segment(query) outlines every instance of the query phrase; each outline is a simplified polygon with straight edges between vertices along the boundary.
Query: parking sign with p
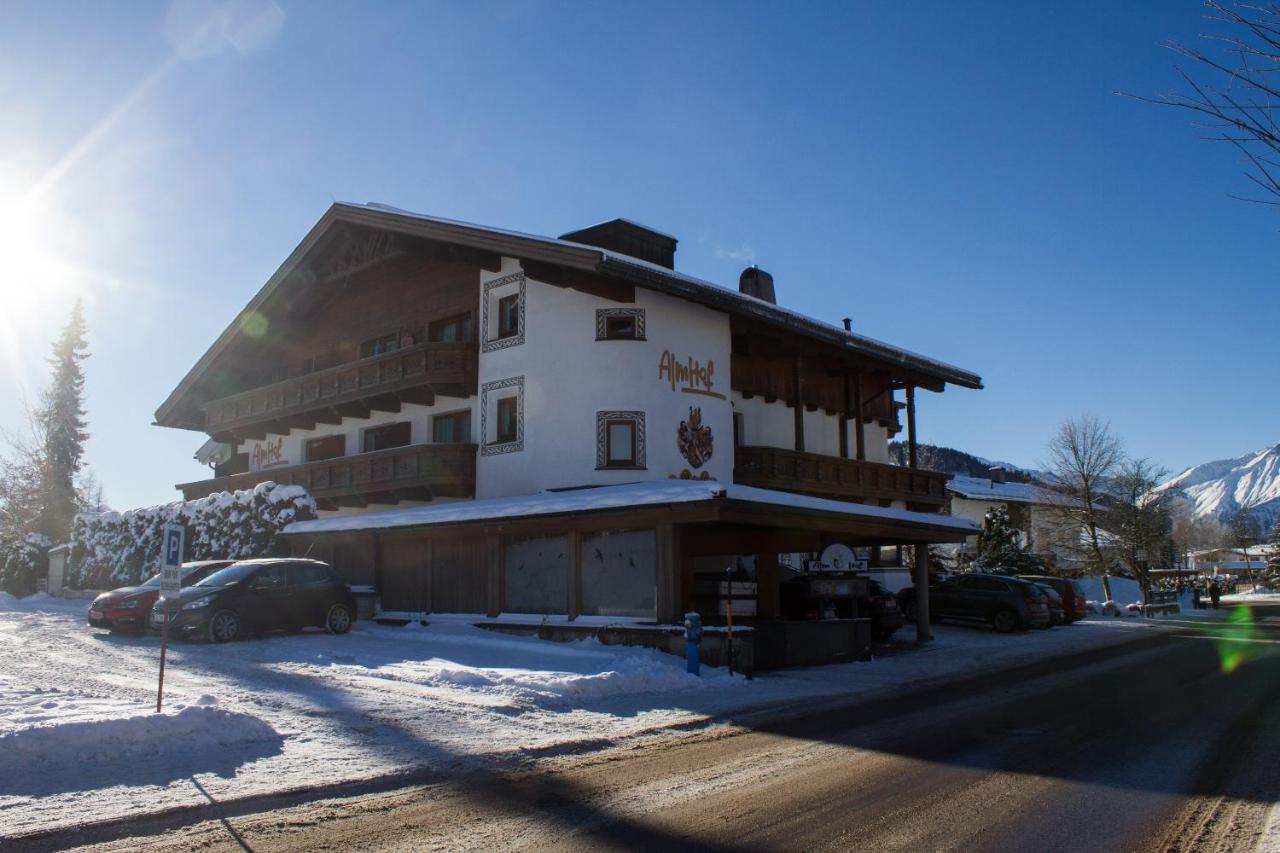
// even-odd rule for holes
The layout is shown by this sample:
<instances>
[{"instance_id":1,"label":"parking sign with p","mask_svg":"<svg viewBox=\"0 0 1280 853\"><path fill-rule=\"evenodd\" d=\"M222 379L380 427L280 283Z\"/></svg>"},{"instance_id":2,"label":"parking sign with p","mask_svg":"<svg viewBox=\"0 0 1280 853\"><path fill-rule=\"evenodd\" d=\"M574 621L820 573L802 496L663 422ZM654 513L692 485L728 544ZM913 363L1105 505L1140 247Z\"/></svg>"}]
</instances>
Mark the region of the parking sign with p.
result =
<instances>
[{"instance_id":1,"label":"parking sign with p","mask_svg":"<svg viewBox=\"0 0 1280 853\"><path fill-rule=\"evenodd\" d=\"M163 528L163 550L161 572L160 594L163 599L175 598L179 595L181 587L181 568L183 559L185 531L183 525L169 524Z\"/></svg>"}]
</instances>

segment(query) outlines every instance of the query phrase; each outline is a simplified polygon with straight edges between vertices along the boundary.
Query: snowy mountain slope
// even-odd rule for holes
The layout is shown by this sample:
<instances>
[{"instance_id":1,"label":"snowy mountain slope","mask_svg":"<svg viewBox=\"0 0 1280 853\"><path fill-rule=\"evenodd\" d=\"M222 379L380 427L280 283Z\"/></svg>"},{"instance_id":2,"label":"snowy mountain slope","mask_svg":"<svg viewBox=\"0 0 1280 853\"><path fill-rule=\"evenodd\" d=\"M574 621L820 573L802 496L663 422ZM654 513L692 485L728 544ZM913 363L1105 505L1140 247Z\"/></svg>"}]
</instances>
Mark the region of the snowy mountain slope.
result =
<instances>
[{"instance_id":1,"label":"snowy mountain slope","mask_svg":"<svg viewBox=\"0 0 1280 853\"><path fill-rule=\"evenodd\" d=\"M1186 469L1161 486L1158 490L1170 490L1189 505L1196 517L1209 517L1223 521L1240 508L1247 508L1260 519L1266 531L1280 512L1280 443L1237 458L1209 462Z\"/></svg>"}]
</instances>

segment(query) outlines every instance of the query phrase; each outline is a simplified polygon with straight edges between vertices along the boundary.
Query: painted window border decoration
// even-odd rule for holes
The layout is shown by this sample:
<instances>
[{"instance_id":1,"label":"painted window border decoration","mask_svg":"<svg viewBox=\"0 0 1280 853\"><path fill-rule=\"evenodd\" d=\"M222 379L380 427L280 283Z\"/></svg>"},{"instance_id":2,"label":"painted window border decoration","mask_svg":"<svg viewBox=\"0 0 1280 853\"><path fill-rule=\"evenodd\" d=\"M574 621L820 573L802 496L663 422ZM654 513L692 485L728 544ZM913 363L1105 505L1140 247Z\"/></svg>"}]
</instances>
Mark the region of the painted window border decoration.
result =
<instances>
[{"instance_id":1,"label":"painted window border decoration","mask_svg":"<svg viewBox=\"0 0 1280 853\"><path fill-rule=\"evenodd\" d=\"M595 311L596 341L613 340L633 340L646 341L645 308L602 308ZM630 317L634 319L636 333L634 338L609 338L607 332L608 319L617 317Z\"/></svg>"},{"instance_id":2,"label":"painted window border decoration","mask_svg":"<svg viewBox=\"0 0 1280 853\"><path fill-rule=\"evenodd\" d=\"M482 444L480 450L481 456L491 456L521 451L524 447L525 402L524 397L525 377L523 375L486 383L481 386L481 412L480 435ZM491 392L498 392L512 387L516 388L516 401L517 436L515 441L500 443L488 443L489 433L488 427L491 396L495 399L500 395Z\"/></svg>"},{"instance_id":3,"label":"painted window border decoration","mask_svg":"<svg viewBox=\"0 0 1280 853\"><path fill-rule=\"evenodd\" d=\"M597 411L596 416L596 470L646 470L645 411L614 411ZM632 421L634 427L636 448L635 465L610 465L608 461L608 445L607 426L608 422L618 420Z\"/></svg>"},{"instance_id":4,"label":"painted window border decoration","mask_svg":"<svg viewBox=\"0 0 1280 853\"><path fill-rule=\"evenodd\" d=\"M526 336L526 277L524 272L516 272L485 282L483 286L481 303L482 317L481 324L482 352L486 353L524 344ZM517 334L504 338L491 339L490 330L490 295L491 291L518 283L518 317L519 329Z\"/></svg>"}]
</instances>

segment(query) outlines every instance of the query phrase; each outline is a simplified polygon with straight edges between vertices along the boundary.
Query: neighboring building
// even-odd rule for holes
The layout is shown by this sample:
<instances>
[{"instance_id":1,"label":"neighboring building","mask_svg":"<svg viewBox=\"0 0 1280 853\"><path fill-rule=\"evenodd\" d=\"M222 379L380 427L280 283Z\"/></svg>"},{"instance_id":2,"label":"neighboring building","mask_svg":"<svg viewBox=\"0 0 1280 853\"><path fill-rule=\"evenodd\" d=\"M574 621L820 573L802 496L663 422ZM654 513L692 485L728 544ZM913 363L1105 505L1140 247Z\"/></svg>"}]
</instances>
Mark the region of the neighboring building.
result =
<instances>
[{"instance_id":1,"label":"neighboring building","mask_svg":"<svg viewBox=\"0 0 1280 853\"><path fill-rule=\"evenodd\" d=\"M156 412L156 423L208 435L198 457L212 465L214 477L179 486L188 499L271 480L304 485L319 502L321 520L296 524L287 531L297 550L330 560L353 581L377 585L386 611L520 612L619 615L677 620L730 565L757 582L760 617L778 615L779 553L816 553L832 543L848 544L875 561L895 545L963 540L974 527L947 516L944 474L887 464L889 438L901 431L900 412L915 446L915 391L982 387L979 376L777 306L771 276L749 267L735 292L674 271L677 239L620 219L551 239L417 215L385 206L333 205Z\"/></svg>"},{"instance_id":2,"label":"neighboring building","mask_svg":"<svg viewBox=\"0 0 1280 853\"><path fill-rule=\"evenodd\" d=\"M1004 468L991 468L990 478L955 476L947 484L949 513L954 517L971 520L980 527L990 509L1003 505L1008 511L1010 522L1021 534L1023 547L1060 572L1082 569L1080 541L1064 544L1064 526L1062 522L1062 507L1070 498L1038 484L1007 482ZM977 536L973 535L955 549L958 562L964 563L976 554Z\"/></svg>"}]
</instances>

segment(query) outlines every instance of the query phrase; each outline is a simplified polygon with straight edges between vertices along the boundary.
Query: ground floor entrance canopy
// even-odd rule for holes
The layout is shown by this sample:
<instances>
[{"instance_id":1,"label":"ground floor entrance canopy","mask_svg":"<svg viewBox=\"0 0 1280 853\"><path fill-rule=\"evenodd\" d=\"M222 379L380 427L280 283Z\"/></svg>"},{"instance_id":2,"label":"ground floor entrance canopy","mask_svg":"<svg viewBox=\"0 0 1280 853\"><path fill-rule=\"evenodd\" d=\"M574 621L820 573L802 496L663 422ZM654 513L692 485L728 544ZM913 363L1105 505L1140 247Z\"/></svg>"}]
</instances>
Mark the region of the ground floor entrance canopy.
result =
<instances>
[{"instance_id":1,"label":"ground floor entrance canopy","mask_svg":"<svg viewBox=\"0 0 1280 853\"><path fill-rule=\"evenodd\" d=\"M282 531L295 553L330 560L349 581L377 586L385 610L414 612L561 613L570 616L646 616L675 623L694 606L698 567L732 555L754 555L753 576L759 587L759 616L777 616L778 553L816 552L835 542L855 547L960 542L978 530L972 522L941 515L808 497L733 484L671 480L541 493L532 495L441 504L298 522Z\"/></svg>"}]
</instances>

